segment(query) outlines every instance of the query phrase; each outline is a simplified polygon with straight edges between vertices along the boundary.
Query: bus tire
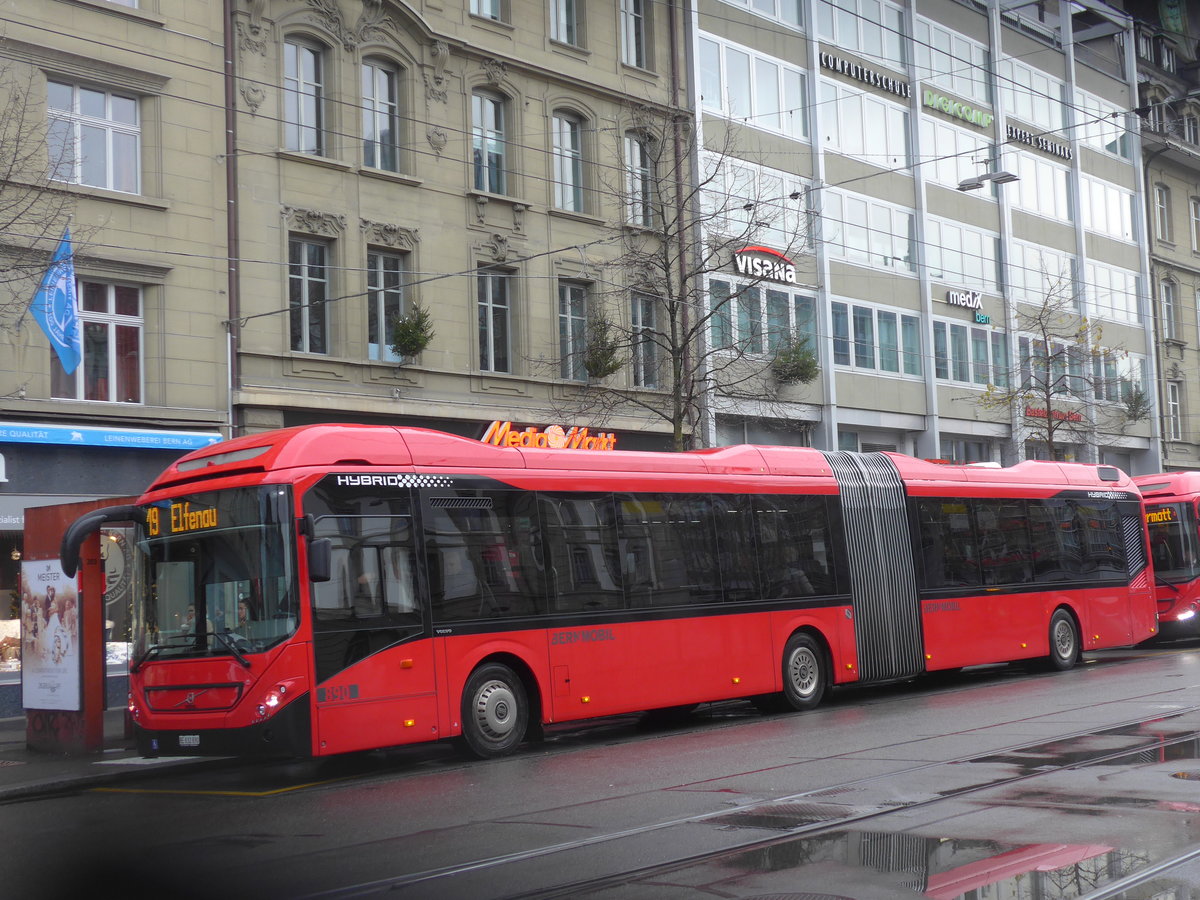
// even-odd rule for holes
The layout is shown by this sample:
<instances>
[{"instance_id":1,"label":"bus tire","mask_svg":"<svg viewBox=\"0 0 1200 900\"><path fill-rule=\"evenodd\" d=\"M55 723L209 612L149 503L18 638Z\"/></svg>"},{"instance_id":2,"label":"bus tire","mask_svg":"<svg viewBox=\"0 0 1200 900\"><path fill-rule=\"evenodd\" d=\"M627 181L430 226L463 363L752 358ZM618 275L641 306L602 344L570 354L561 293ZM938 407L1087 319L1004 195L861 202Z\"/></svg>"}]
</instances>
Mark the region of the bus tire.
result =
<instances>
[{"instance_id":1,"label":"bus tire","mask_svg":"<svg viewBox=\"0 0 1200 900\"><path fill-rule=\"evenodd\" d=\"M472 673L465 686L462 701L462 738L468 752L482 760L511 754L523 740L529 725L530 707L525 687L519 676L507 665L491 663L479 667Z\"/></svg>"},{"instance_id":2,"label":"bus tire","mask_svg":"<svg viewBox=\"0 0 1200 900\"><path fill-rule=\"evenodd\" d=\"M1057 609L1050 620L1049 633L1050 653L1048 658L1050 666L1055 670L1062 671L1071 669L1079 659L1081 648L1080 632L1072 615L1064 609Z\"/></svg>"},{"instance_id":3,"label":"bus tire","mask_svg":"<svg viewBox=\"0 0 1200 900\"><path fill-rule=\"evenodd\" d=\"M800 711L814 708L821 702L828 687L830 674L823 649L812 635L805 633L797 633L791 637L785 647L782 659L783 696L789 708Z\"/></svg>"}]
</instances>

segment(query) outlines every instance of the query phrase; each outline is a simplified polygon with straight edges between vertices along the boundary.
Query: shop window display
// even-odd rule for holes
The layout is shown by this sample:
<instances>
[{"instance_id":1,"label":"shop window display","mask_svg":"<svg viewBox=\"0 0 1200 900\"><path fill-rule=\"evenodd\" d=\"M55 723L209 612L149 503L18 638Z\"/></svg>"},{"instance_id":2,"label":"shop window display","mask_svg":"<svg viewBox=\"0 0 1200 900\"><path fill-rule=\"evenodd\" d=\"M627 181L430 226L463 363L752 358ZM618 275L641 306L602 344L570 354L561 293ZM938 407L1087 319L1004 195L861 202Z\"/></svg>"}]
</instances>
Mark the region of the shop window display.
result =
<instances>
[{"instance_id":1,"label":"shop window display","mask_svg":"<svg viewBox=\"0 0 1200 900\"><path fill-rule=\"evenodd\" d=\"M16 541L0 560L0 681L12 681L20 675L23 651L28 653L38 646L37 638L44 630L47 617L44 613L39 617L32 597L24 585L21 572L22 552L17 534ZM106 663L109 670L123 670L128 662L130 626L130 584L132 565L128 543L130 536L127 529L114 528L103 530L101 548L105 569L105 642ZM61 619L69 613L65 608L51 611ZM78 616L78 610L70 610L72 616Z\"/></svg>"}]
</instances>

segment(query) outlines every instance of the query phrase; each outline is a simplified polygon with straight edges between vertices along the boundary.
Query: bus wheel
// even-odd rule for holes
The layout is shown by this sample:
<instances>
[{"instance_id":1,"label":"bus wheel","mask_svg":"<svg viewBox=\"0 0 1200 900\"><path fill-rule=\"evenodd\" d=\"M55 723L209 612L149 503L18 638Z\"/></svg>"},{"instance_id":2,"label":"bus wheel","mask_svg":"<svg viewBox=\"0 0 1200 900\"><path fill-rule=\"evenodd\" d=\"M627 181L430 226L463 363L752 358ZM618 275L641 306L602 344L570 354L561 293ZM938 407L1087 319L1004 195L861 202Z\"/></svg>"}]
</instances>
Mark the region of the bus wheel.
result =
<instances>
[{"instance_id":1,"label":"bus wheel","mask_svg":"<svg viewBox=\"0 0 1200 900\"><path fill-rule=\"evenodd\" d=\"M801 633L792 636L785 647L782 663L784 697L790 707L796 710L806 710L816 707L822 699L828 686L829 676L822 649L814 638L807 634Z\"/></svg>"},{"instance_id":2,"label":"bus wheel","mask_svg":"<svg viewBox=\"0 0 1200 900\"><path fill-rule=\"evenodd\" d=\"M494 662L476 669L468 680L463 695L462 708L463 739L469 752L481 759L503 756L512 752L523 740L528 726L530 710L525 688L519 677L507 666Z\"/></svg>"},{"instance_id":3,"label":"bus wheel","mask_svg":"<svg viewBox=\"0 0 1200 900\"><path fill-rule=\"evenodd\" d=\"M1063 671L1072 668L1077 662L1080 652L1080 637L1078 629L1072 616L1064 610L1060 609L1053 614L1050 624L1050 648L1049 663L1055 670Z\"/></svg>"}]
</instances>

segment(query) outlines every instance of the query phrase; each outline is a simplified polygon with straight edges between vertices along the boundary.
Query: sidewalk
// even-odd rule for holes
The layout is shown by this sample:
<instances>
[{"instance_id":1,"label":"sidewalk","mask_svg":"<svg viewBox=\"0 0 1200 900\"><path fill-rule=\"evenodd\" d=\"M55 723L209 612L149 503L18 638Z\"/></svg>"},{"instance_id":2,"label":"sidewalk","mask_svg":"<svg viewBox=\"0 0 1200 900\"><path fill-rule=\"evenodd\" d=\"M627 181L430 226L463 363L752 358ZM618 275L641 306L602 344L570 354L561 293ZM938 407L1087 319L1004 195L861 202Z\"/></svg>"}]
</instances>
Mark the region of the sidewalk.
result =
<instances>
[{"instance_id":1,"label":"sidewalk","mask_svg":"<svg viewBox=\"0 0 1200 900\"><path fill-rule=\"evenodd\" d=\"M132 739L125 736L125 708L106 710L104 717L104 749L101 753L75 757L58 755L28 749L26 745L26 720L24 715L0 718L0 802L77 788L108 784L171 768L194 766L199 763L213 763L213 758L187 757L144 759L137 754Z\"/></svg>"}]
</instances>

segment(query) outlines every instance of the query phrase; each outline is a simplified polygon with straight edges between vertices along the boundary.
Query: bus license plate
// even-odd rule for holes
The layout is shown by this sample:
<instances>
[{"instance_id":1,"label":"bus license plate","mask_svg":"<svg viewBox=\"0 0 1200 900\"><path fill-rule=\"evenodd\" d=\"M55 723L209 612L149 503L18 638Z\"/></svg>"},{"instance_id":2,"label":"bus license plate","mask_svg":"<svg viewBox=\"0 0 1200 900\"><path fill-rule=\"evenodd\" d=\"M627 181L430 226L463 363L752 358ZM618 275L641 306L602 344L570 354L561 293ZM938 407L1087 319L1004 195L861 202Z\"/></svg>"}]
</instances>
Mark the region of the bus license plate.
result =
<instances>
[{"instance_id":1,"label":"bus license plate","mask_svg":"<svg viewBox=\"0 0 1200 900\"><path fill-rule=\"evenodd\" d=\"M199 747L200 743L200 736L197 734L184 734L179 735L178 742L180 747L193 748Z\"/></svg>"}]
</instances>

